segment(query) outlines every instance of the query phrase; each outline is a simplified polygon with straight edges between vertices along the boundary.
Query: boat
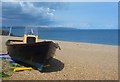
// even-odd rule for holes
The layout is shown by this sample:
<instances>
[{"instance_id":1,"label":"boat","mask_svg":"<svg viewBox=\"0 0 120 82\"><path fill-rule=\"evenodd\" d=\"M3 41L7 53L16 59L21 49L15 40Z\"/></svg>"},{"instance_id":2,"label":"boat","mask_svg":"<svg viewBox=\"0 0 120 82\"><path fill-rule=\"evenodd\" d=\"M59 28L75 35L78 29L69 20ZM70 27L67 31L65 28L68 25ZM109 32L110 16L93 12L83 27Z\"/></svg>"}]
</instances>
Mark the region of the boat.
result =
<instances>
[{"instance_id":1,"label":"boat","mask_svg":"<svg viewBox=\"0 0 120 82\"><path fill-rule=\"evenodd\" d=\"M33 32L30 34L25 34L23 40L10 40L12 39L7 40L6 44L8 53L13 60L14 58L14 60L23 62L32 66L35 66L39 70L41 71L46 63L48 62L54 57L56 49L60 47L59 46L58 43L56 43L52 41L38 41L38 35L34 35Z\"/></svg>"}]
</instances>

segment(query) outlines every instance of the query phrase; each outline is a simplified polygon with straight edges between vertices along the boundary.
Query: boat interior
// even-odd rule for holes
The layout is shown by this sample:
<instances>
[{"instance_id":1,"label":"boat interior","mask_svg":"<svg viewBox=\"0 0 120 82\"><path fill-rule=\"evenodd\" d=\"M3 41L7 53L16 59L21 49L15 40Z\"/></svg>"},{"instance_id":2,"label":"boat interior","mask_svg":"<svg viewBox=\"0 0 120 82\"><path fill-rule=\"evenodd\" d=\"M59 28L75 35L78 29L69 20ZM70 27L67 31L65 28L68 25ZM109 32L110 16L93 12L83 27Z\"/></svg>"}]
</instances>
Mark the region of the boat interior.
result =
<instances>
[{"instance_id":1,"label":"boat interior","mask_svg":"<svg viewBox=\"0 0 120 82\"><path fill-rule=\"evenodd\" d=\"M20 40L16 40L12 39L13 40L8 40L7 44L29 44L38 43L38 36L36 35L24 35L24 38ZM49 40L47 41L43 40L39 40L39 42L52 42Z\"/></svg>"},{"instance_id":2,"label":"boat interior","mask_svg":"<svg viewBox=\"0 0 120 82\"><path fill-rule=\"evenodd\" d=\"M24 35L24 36L23 40L9 40L10 44L22 44L33 43L37 43L38 41L38 36L32 35Z\"/></svg>"}]
</instances>

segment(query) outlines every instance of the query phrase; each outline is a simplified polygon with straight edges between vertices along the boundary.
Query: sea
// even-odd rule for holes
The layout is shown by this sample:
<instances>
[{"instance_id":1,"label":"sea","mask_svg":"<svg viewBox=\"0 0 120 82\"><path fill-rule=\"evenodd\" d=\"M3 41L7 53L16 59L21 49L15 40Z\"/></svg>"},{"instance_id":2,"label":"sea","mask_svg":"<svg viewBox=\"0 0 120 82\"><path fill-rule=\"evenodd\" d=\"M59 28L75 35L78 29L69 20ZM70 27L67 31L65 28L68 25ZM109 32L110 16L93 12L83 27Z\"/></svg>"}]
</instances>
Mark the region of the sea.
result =
<instances>
[{"instance_id":1,"label":"sea","mask_svg":"<svg viewBox=\"0 0 120 82\"><path fill-rule=\"evenodd\" d=\"M60 28L40 28L39 27L38 32L39 39L43 39L58 40L62 41L77 42L83 42L97 44L105 44L109 45L118 46L120 45L119 42L118 35L118 31L120 31L120 30L114 29L76 29ZM25 32L25 28L12 28L12 29L11 33L16 36L23 36ZM9 28L2 28L3 30L8 31L9 31Z\"/></svg>"}]
</instances>

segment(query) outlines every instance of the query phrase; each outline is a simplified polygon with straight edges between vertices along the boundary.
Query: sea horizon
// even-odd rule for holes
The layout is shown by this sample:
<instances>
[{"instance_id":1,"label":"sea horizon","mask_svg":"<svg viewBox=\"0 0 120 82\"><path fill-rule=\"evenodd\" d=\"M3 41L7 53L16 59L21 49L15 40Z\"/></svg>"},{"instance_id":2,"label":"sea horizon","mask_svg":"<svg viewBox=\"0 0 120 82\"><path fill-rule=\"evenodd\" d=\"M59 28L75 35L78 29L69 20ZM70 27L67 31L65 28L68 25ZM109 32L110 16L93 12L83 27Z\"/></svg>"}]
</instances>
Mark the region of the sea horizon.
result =
<instances>
[{"instance_id":1,"label":"sea horizon","mask_svg":"<svg viewBox=\"0 0 120 82\"><path fill-rule=\"evenodd\" d=\"M64 28L40 28L39 27L38 32L39 39L58 40L62 41L77 42L83 42L87 43L100 44L104 44L116 46L119 46L118 39L118 31L120 30L116 29L80 29ZM12 28L12 29L11 33L15 36L23 36L25 31L25 28ZM1 28L6 31L9 31L9 28L3 28L5 27Z\"/></svg>"}]
</instances>

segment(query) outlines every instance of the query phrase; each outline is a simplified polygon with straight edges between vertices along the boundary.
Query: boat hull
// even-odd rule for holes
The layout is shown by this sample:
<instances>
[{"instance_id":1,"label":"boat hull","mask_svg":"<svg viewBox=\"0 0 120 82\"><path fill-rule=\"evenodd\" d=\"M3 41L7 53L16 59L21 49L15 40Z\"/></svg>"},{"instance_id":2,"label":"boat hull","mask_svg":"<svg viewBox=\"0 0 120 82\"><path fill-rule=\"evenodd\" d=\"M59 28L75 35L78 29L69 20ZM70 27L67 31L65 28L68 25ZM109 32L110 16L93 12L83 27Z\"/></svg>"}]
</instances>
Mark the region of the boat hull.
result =
<instances>
[{"instance_id":1,"label":"boat hull","mask_svg":"<svg viewBox=\"0 0 120 82\"><path fill-rule=\"evenodd\" d=\"M58 47L59 46L55 43L51 41L46 41L34 43L26 44L10 44L11 41L18 41L18 42L21 40L9 40L6 42L7 48L7 50L9 54L11 57L12 58L18 61L23 61L21 62L27 63L31 65L40 64L46 64L44 63L49 62L50 59L53 58L54 54L55 56L55 52Z\"/></svg>"}]
</instances>

